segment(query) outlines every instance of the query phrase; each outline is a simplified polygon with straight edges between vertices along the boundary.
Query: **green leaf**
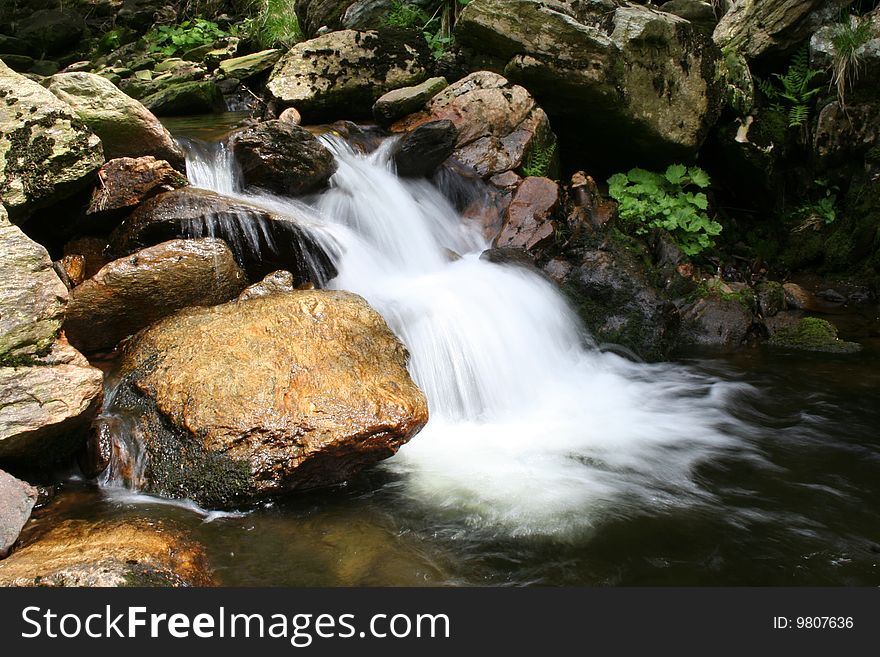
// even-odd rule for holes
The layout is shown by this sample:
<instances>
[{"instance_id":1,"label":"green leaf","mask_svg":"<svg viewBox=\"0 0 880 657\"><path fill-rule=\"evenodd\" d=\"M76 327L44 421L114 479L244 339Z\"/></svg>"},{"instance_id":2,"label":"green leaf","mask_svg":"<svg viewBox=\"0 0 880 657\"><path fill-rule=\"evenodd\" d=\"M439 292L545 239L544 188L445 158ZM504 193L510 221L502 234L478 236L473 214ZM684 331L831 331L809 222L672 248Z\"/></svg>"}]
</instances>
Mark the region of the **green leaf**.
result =
<instances>
[{"instance_id":1,"label":"green leaf","mask_svg":"<svg viewBox=\"0 0 880 657\"><path fill-rule=\"evenodd\" d=\"M688 175L692 183L696 185L700 188L705 188L709 186L710 182L710 177L704 170L698 167L690 167L688 171Z\"/></svg>"},{"instance_id":2,"label":"green leaf","mask_svg":"<svg viewBox=\"0 0 880 657\"><path fill-rule=\"evenodd\" d=\"M673 164L668 167L665 173L665 179L674 185L680 185L687 172L687 168L683 165L677 164Z\"/></svg>"}]
</instances>

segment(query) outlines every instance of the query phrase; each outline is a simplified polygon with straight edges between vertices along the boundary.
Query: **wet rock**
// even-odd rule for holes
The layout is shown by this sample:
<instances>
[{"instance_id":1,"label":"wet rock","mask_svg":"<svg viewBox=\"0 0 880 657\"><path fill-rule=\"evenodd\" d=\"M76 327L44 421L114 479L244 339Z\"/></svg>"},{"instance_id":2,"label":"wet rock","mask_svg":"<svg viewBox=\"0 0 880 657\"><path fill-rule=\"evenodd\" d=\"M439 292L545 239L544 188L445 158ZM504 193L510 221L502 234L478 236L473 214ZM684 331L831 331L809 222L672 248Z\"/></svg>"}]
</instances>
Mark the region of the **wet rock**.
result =
<instances>
[{"instance_id":1,"label":"wet rock","mask_svg":"<svg viewBox=\"0 0 880 657\"><path fill-rule=\"evenodd\" d=\"M836 353L854 353L862 350L862 346L856 343L840 340L836 328L825 320L812 317L807 317L802 319L795 325L783 328L775 332L768 341L770 345L795 349Z\"/></svg>"},{"instance_id":2,"label":"wet rock","mask_svg":"<svg viewBox=\"0 0 880 657\"><path fill-rule=\"evenodd\" d=\"M393 132L402 132L431 121L450 120L459 132L453 157L464 165L472 168L481 176L488 179L497 174L520 168L525 162L530 151L538 147L555 148L555 137L550 129L548 118L525 88L511 83L504 77L488 71L479 71L468 76L444 89L430 100L424 111L403 119L392 126Z\"/></svg>"},{"instance_id":3,"label":"wet rock","mask_svg":"<svg viewBox=\"0 0 880 657\"><path fill-rule=\"evenodd\" d=\"M67 290L53 269L52 262L45 248L29 239L20 229L9 222L4 207L0 205L0 313L0 364L24 362L48 352L60 329L68 294Z\"/></svg>"},{"instance_id":4,"label":"wet rock","mask_svg":"<svg viewBox=\"0 0 880 657\"><path fill-rule=\"evenodd\" d=\"M291 107L286 109L282 111L278 118L278 120L282 122L287 123L294 125L300 125L302 121L300 113L296 109Z\"/></svg>"},{"instance_id":5,"label":"wet rock","mask_svg":"<svg viewBox=\"0 0 880 657\"><path fill-rule=\"evenodd\" d=\"M635 245L624 244L610 238L597 245L588 245L577 249L563 258L553 258L544 267L544 271L557 281L584 323L598 342L624 346L645 359L656 360L667 357L676 343L679 318L675 307L651 281L644 263L645 255L637 255Z\"/></svg>"},{"instance_id":6,"label":"wet rock","mask_svg":"<svg viewBox=\"0 0 880 657\"><path fill-rule=\"evenodd\" d=\"M280 106L296 106L307 121L331 121L342 117L355 118L368 115L374 103L381 95L393 89L416 84L428 77L432 58L424 40L405 32L344 30L327 34L295 45L276 65L270 77L267 88Z\"/></svg>"},{"instance_id":7,"label":"wet rock","mask_svg":"<svg viewBox=\"0 0 880 657\"><path fill-rule=\"evenodd\" d=\"M773 281L765 281L758 285L756 290L759 308L766 321L766 318L772 317L785 310L786 306L785 293L783 287L780 283Z\"/></svg>"},{"instance_id":8,"label":"wet rock","mask_svg":"<svg viewBox=\"0 0 880 657\"><path fill-rule=\"evenodd\" d=\"M786 282L782 287L786 304L793 308L801 310L815 310L817 305L814 295L798 284L791 282Z\"/></svg>"},{"instance_id":9,"label":"wet rock","mask_svg":"<svg viewBox=\"0 0 880 657\"><path fill-rule=\"evenodd\" d=\"M37 208L49 206L74 194L90 184L104 160L101 142L74 113L71 108L37 83L14 72L0 61L0 198L14 221L21 223Z\"/></svg>"},{"instance_id":10,"label":"wet rock","mask_svg":"<svg viewBox=\"0 0 880 657\"><path fill-rule=\"evenodd\" d=\"M281 195L298 195L323 188L336 170L336 164L332 154L317 138L304 128L285 121L272 120L233 133L229 139L230 147L239 166L244 184L249 187L262 188Z\"/></svg>"},{"instance_id":11,"label":"wet rock","mask_svg":"<svg viewBox=\"0 0 880 657\"><path fill-rule=\"evenodd\" d=\"M16 541L22 529L29 518L38 497L38 492L35 488L5 472L0 469L0 559L5 558Z\"/></svg>"},{"instance_id":12,"label":"wet rock","mask_svg":"<svg viewBox=\"0 0 880 657\"><path fill-rule=\"evenodd\" d=\"M712 294L704 298L700 298L680 308L681 322L681 343L686 344L729 348L741 346L755 333L755 321L753 313L740 299Z\"/></svg>"},{"instance_id":13,"label":"wet rock","mask_svg":"<svg viewBox=\"0 0 880 657\"><path fill-rule=\"evenodd\" d=\"M64 245L63 252L65 257L72 256L78 256L83 258L84 264L84 279L90 278L96 274L100 269L110 261L105 255L104 251L107 245L107 240L104 238L90 237L83 237L71 241Z\"/></svg>"},{"instance_id":14,"label":"wet rock","mask_svg":"<svg viewBox=\"0 0 880 657\"><path fill-rule=\"evenodd\" d=\"M168 131L146 107L121 91L111 82L98 75L83 72L58 74L51 77L48 86L50 91L73 108L79 118L102 139L106 158L151 156L168 161L176 170L184 171L184 155Z\"/></svg>"},{"instance_id":15,"label":"wet rock","mask_svg":"<svg viewBox=\"0 0 880 657\"><path fill-rule=\"evenodd\" d=\"M504 226L496 241L496 246L520 248L531 251L539 249L553 240L557 227L553 217L560 205L560 189L558 184L546 178L536 177L526 177L518 187L506 212Z\"/></svg>"},{"instance_id":16,"label":"wet rock","mask_svg":"<svg viewBox=\"0 0 880 657\"><path fill-rule=\"evenodd\" d=\"M61 462L70 457L80 448L83 433L91 422L101 404L103 393L103 377L101 371L90 366L86 359L62 338L54 343L48 355L33 360L30 366L0 366L0 463L37 468Z\"/></svg>"},{"instance_id":17,"label":"wet rock","mask_svg":"<svg viewBox=\"0 0 880 657\"><path fill-rule=\"evenodd\" d=\"M788 54L821 25L837 16L844 7L852 4L852 0L764 0L760 3L749 0L736 0L730 9L721 19L713 34L714 41L721 47L733 47L752 59L773 54Z\"/></svg>"},{"instance_id":18,"label":"wet rock","mask_svg":"<svg viewBox=\"0 0 880 657\"><path fill-rule=\"evenodd\" d=\"M174 240L147 248L106 265L96 275L75 288L70 295L64 326L69 342L86 353L114 348L120 341L158 320L186 307L215 305L230 300L240 293L246 284L246 277L236 263L232 253L221 239L205 238L196 240Z\"/></svg>"},{"instance_id":19,"label":"wet rock","mask_svg":"<svg viewBox=\"0 0 880 657\"><path fill-rule=\"evenodd\" d=\"M390 91L379 98L373 106L373 116L381 125L389 125L407 115L423 109L426 103L438 93L449 85L444 77L433 77L418 85L400 88Z\"/></svg>"},{"instance_id":20,"label":"wet rock","mask_svg":"<svg viewBox=\"0 0 880 657\"><path fill-rule=\"evenodd\" d=\"M83 520L66 520L53 527L0 563L0 586L102 587L145 586L179 587L184 586L208 586L213 583L203 548L190 540L184 533L161 521L133 519L132 520L91 522Z\"/></svg>"},{"instance_id":21,"label":"wet rock","mask_svg":"<svg viewBox=\"0 0 880 657\"><path fill-rule=\"evenodd\" d=\"M464 8L455 28L456 39L463 47L501 60L505 77L527 88L550 115L555 129L584 147L584 155L601 154L588 164L619 168L625 165L666 162L695 155L720 112L720 101L714 81L714 68L717 51L712 42L695 31L691 23L674 15L631 3L566 3L549 0L480 0ZM585 108L589 108L590 121L583 121Z\"/></svg>"},{"instance_id":22,"label":"wet rock","mask_svg":"<svg viewBox=\"0 0 880 657\"><path fill-rule=\"evenodd\" d=\"M85 257L81 255L68 255L53 263L54 268L59 277L69 290L80 284L86 279L85 270Z\"/></svg>"},{"instance_id":23,"label":"wet rock","mask_svg":"<svg viewBox=\"0 0 880 657\"><path fill-rule=\"evenodd\" d=\"M440 120L423 123L400 138L393 148L392 157L396 167L398 175L404 177L427 177L433 174L442 163L451 156L456 146L458 132L452 121L446 120Z\"/></svg>"},{"instance_id":24,"label":"wet rock","mask_svg":"<svg viewBox=\"0 0 880 657\"><path fill-rule=\"evenodd\" d=\"M187 179L164 160L158 160L150 155L137 158L117 158L106 162L99 172L99 184L93 193L90 205L86 213L90 219L89 226L108 224L108 230L113 228L123 218L144 201L160 193L173 190L187 185Z\"/></svg>"},{"instance_id":25,"label":"wet rock","mask_svg":"<svg viewBox=\"0 0 880 657\"><path fill-rule=\"evenodd\" d=\"M213 113L224 111L225 105L222 94L216 84L209 80L184 82L169 85L158 91L143 98L143 105L158 116L181 116Z\"/></svg>"},{"instance_id":26,"label":"wet rock","mask_svg":"<svg viewBox=\"0 0 880 657\"><path fill-rule=\"evenodd\" d=\"M296 290L292 273L285 271L277 271L268 275L261 281L247 287L238 297L237 301L242 302L261 297L277 294L292 292Z\"/></svg>"},{"instance_id":27,"label":"wet rock","mask_svg":"<svg viewBox=\"0 0 880 657\"><path fill-rule=\"evenodd\" d=\"M282 54L281 50L273 49L269 49L258 52L242 56L224 60L219 63L219 69L225 76L235 78L243 81L269 71L275 65Z\"/></svg>"},{"instance_id":28,"label":"wet rock","mask_svg":"<svg viewBox=\"0 0 880 657\"><path fill-rule=\"evenodd\" d=\"M115 397L126 413L134 413L149 457L144 478L148 490L171 497L190 497L205 505L227 505L245 499L335 484L350 478L357 471L393 454L428 422L426 399L406 373L407 352L377 313L355 294L331 291L299 291L206 308L184 310L142 332L124 351L122 386Z\"/></svg>"},{"instance_id":29,"label":"wet rock","mask_svg":"<svg viewBox=\"0 0 880 657\"><path fill-rule=\"evenodd\" d=\"M85 24L83 18L75 11L68 9L44 9L33 12L17 29L16 36L21 39L28 42L36 52L52 54L59 54L67 51L76 46L83 36L85 31Z\"/></svg>"},{"instance_id":30,"label":"wet rock","mask_svg":"<svg viewBox=\"0 0 880 657\"><path fill-rule=\"evenodd\" d=\"M112 233L107 252L117 258L171 239L181 238L218 237L226 242L251 281L258 281L268 274L281 269L291 270L298 285L310 282L319 287L337 273L324 247L292 218L275 215L261 207L204 190L192 188L184 188L153 197L143 204Z\"/></svg>"}]
</instances>

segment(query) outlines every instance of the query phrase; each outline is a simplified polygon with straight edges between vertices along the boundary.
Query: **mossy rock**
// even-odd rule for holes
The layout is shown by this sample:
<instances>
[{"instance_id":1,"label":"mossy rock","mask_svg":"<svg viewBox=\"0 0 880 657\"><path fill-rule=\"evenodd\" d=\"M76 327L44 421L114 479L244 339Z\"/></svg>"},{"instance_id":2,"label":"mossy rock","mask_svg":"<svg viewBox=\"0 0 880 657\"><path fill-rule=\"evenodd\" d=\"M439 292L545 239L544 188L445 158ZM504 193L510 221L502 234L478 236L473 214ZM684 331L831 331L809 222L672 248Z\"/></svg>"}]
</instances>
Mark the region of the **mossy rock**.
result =
<instances>
[{"instance_id":1,"label":"mossy rock","mask_svg":"<svg viewBox=\"0 0 880 657\"><path fill-rule=\"evenodd\" d=\"M803 319L794 326L781 329L769 339L768 344L779 347L834 353L855 353L862 349L861 344L840 340L836 329L832 324L825 320L813 317L808 317Z\"/></svg>"}]
</instances>

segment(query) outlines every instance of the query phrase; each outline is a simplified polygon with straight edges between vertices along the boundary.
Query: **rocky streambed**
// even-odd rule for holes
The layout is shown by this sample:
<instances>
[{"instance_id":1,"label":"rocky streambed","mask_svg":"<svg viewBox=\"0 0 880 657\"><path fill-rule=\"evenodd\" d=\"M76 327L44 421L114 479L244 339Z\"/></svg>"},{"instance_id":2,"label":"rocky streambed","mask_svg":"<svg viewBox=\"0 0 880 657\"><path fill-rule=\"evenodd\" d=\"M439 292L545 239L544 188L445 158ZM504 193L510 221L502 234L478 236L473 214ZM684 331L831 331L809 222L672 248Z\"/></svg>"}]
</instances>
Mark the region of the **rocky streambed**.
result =
<instances>
[{"instance_id":1,"label":"rocky streambed","mask_svg":"<svg viewBox=\"0 0 880 657\"><path fill-rule=\"evenodd\" d=\"M770 124L750 76L814 34L813 55L821 57L824 2L800 11L778 1L778 33L762 32L763 16L738 3L720 20L699 3L474 1L457 18L455 49L436 60L419 32L392 30L365 14L319 15L317 3L300 3L309 38L289 48L248 52L231 38L180 58L147 57L135 66L111 66L113 58L145 55L134 42L99 62L79 61L55 70L1 52L23 42L21 23L1 41L0 112L0 558L0 585L476 584L865 584L872 581L878 522L864 502L873 494L877 314L875 280L877 162L869 156L876 137L851 116L869 116L875 106L871 85L853 87L853 114L836 112L830 98L814 119L810 172L849 184L845 220L807 219L791 230L780 263L766 262L743 221L723 207L743 197L741 171L757 179L749 193L760 205L798 177L784 171L805 144L748 128ZM626 165L652 167L695 159L740 168L709 190L726 230L739 235L710 256L689 255L672 230L629 230L603 178ZM247 106L250 111L222 115L224 106ZM194 120L156 116L207 113Z\"/></svg>"}]
</instances>

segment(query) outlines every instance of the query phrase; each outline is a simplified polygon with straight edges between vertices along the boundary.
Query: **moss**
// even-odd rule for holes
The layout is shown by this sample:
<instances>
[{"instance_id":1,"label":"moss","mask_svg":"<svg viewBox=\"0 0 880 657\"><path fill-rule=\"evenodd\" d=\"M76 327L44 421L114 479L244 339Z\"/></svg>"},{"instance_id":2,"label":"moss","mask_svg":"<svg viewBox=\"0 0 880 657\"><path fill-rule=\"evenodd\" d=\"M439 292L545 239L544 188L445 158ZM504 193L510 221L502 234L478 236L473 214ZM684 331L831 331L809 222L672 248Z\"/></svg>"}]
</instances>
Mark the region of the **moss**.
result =
<instances>
[{"instance_id":1,"label":"moss","mask_svg":"<svg viewBox=\"0 0 880 657\"><path fill-rule=\"evenodd\" d=\"M140 431L147 456L145 475L149 491L170 498L189 498L202 505L227 507L251 497L254 486L250 465L246 461L234 459L222 453L209 452L199 438L180 428L161 413L154 401L139 392L135 383L145 372L139 371L124 377L114 398L112 412L133 415Z\"/></svg>"},{"instance_id":2,"label":"moss","mask_svg":"<svg viewBox=\"0 0 880 657\"><path fill-rule=\"evenodd\" d=\"M0 188L4 187L8 188L12 180L17 178L21 179L24 193L28 200L39 198L51 195L59 182L67 182L57 178L52 172L62 172L78 163L83 153L89 150L89 139L90 133L82 121L71 117L60 111L51 111L34 121L28 121L20 127L3 135L9 146L5 156L5 165L6 179L0 182ZM77 132L77 136L70 142L66 144L63 154L53 156L56 143L54 139L44 134L33 135L36 128L51 128L59 124L69 124L71 129ZM47 169L47 163L51 163L51 169Z\"/></svg>"},{"instance_id":3,"label":"moss","mask_svg":"<svg viewBox=\"0 0 880 657\"><path fill-rule=\"evenodd\" d=\"M861 346L856 343L839 340L836 327L825 320L813 317L806 317L794 326L785 328L779 331L770 338L768 344L775 346L814 351L837 353L853 353L861 350Z\"/></svg>"}]
</instances>

